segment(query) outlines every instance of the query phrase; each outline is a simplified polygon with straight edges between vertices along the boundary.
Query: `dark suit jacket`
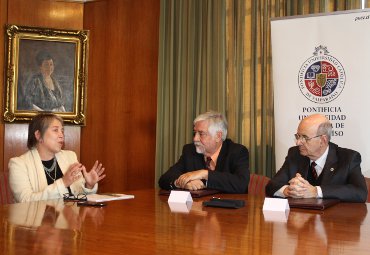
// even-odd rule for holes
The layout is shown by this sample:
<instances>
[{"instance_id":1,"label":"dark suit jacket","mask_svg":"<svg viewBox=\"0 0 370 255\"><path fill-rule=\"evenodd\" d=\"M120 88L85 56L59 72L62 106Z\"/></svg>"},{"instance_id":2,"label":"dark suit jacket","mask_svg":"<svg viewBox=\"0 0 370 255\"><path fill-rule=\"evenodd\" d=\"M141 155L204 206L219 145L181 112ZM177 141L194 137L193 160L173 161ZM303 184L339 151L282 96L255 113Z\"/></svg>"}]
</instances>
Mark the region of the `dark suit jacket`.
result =
<instances>
[{"instance_id":1,"label":"dark suit jacket","mask_svg":"<svg viewBox=\"0 0 370 255\"><path fill-rule=\"evenodd\" d=\"M242 145L234 143L230 139L226 139L223 143L220 153L217 160L216 169L213 171L209 171L208 177L207 188L217 190L228 193L247 193L248 191L249 178L250 174L249 169L249 153L246 147ZM206 168L203 154L197 153L194 144L186 144L183 148L182 154L178 162L171 167L168 171L161 176L158 183L162 189L171 189L170 185L181 175L187 172Z\"/></svg>"},{"instance_id":2,"label":"dark suit jacket","mask_svg":"<svg viewBox=\"0 0 370 255\"><path fill-rule=\"evenodd\" d=\"M336 198L342 201L353 202L365 202L367 198L367 189L365 180L362 174L360 165L361 161L361 156L357 151L339 147L333 143L329 143L329 150L326 162L323 170L320 176L321 181L320 186L323 194L323 198ZM288 185L288 181L294 177L298 171L303 178L307 179L310 162L309 158L301 155L297 146L296 146L289 149L288 154L282 167L270 181L266 187L266 195L271 196L284 185Z\"/></svg>"}]
</instances>

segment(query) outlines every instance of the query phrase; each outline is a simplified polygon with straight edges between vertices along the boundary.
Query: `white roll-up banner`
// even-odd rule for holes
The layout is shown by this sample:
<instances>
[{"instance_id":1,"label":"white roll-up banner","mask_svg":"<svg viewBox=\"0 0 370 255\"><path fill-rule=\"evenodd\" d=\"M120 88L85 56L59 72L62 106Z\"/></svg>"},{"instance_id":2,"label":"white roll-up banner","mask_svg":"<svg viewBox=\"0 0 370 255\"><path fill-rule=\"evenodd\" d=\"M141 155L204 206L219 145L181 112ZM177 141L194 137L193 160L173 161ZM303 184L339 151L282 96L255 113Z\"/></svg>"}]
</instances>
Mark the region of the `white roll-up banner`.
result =
<instances>
[{"instance_id":1,"label":"white roll-up banner","mask_svg":"<svg viewBox=\"0 0 370 255\"><path fill-rule=\"evenodd\" d=\"M281 167L290 147L295 145L294 135L297 131L298 124L305 116L317 113L323 114L328 117L332 124L333 128L331 141L342 147L353 149L361 153L362 159L361 169L364 175L370 178L370 37L370 9L358 11L337 12L320 15L296 16L271 20L272 53L274 96L276 159L277 170Z\"/></svg>"}]
</instances>

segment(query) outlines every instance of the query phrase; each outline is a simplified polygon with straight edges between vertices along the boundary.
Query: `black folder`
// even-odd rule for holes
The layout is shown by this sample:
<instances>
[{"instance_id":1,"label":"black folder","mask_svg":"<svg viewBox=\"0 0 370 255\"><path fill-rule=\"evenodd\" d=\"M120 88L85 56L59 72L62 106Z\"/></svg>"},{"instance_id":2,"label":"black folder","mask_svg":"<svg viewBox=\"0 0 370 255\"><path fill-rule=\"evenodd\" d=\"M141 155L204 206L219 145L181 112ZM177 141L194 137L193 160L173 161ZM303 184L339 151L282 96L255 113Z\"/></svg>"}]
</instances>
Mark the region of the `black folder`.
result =
<instances>
[{"instance_id":1,"label":"black folder","mask_svg":"<svg viewBox=\"0 0 370 255\"><path fill-rule=\"evenodd\" d=\"M297 208L308 209L319 210L323 210L336 204L340 202L340 200L336 199L325 199L307 198L288 198L288 201L290 208Z\"/></svg>"},{"instance_id":2,"label":"black folder","mask_svg":"<svg viewBox=\"0 0 370 255\"><path fill-rule=\"evenodd\" d=\"M197 198L214 194L220 193L220 191L212 189L204 189L192 191L184 189L173 189L176 191L188 191L190 192L192 197L195 198ZM165 195L169 196L172 190L165 190L161 189L159 192L159 195Z\"/></svg>"},{"instance_id":3,"label":"black folder","mask_svg":"<svg viewBox=\"0 0 370 255\"><path fill-rule=\"evenodd\" d=\"M245 202L244 200L226 199L215 198L211 198L209 201L205 201L202 203L204 207L205 206L212 207L231 208L236 209L241 208L245 206Z\"/></svg>"}]
</instances>

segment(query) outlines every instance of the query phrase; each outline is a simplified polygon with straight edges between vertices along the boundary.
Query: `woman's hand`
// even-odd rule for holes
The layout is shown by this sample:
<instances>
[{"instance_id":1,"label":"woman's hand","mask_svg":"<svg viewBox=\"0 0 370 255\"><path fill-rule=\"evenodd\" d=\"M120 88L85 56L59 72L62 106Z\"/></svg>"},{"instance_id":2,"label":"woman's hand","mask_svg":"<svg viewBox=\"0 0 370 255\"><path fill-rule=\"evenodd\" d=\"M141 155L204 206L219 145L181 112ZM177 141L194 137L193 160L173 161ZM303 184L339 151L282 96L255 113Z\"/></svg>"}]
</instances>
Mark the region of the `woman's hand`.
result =
<instances>
[{"instance_id":1,"label":"woman's hand","mask_svg":"<svg viewBox=\"0 0 370 255\"><path fill-rule=\"evenodd\" d=\"M83 168L84 168L82 164L78 162L76 162L71 165L64 175L62 179L64 183L65 187L69 187L70 185L81 177L81 172Z\"/></svg>"},{"instance_id":2,"label":"woman's hand","mask_svg":"<svg viewBox=\"0 0 370 255\"><path fill-rule=\"evenodd\" d=\"M85 188L92 189L95 185L95 184L104 178L105 178L106 175L104 174L105 168L101 166L103 165L97 161L96 161L94 165L90 171L88 173L83 165L82 168L82 172L86 182L85 186L87 187Z\"/></svg>"}]
</instances>

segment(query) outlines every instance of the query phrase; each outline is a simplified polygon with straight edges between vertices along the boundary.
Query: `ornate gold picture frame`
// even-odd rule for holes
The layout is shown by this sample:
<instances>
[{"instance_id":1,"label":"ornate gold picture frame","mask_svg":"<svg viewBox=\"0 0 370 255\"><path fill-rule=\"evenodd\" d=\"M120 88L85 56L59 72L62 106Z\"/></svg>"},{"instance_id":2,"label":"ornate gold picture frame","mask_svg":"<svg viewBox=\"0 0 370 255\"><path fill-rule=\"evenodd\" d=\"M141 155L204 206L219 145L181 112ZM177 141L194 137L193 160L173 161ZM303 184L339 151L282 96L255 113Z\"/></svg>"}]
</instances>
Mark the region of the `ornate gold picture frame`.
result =
<instances>
[{"instance_id":1,"label":"ornate gold picture frame","mask_svg":"<svg viewBox=\"0 0 370 255\"><path fill-rule=\"evenodd\" d=\"M6 51L7 56L5 100L3 117L5 122L22 122L27 121L40 112L52 112L63 118L66 123L78 125L85 125L86 115L87 66L88 46L89 33L85 30L61 30L49 28L41 28L12 25L7 25L6 30Z\"/></svg>"}]
</instances>

